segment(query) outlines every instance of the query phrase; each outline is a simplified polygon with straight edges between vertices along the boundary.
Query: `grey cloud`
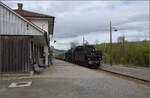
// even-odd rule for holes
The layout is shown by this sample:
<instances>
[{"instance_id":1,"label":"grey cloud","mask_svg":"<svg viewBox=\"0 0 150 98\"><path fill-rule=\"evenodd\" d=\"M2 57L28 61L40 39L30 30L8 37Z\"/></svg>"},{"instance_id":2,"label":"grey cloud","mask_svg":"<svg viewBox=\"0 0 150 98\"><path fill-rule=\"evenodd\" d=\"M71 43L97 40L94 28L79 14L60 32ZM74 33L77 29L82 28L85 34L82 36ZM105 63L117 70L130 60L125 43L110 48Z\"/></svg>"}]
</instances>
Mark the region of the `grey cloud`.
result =
<instances>
[{"instance_id":1,"label":"grey cloud","mask_svg":"<svg viewBox=\"0 0 150 98\"><path fill-rule=\"evenodd\" d=\"M117 24L117 25L121 25L130 23L135 22L147 22L148 24L149 18L149 14L147 13L141 13L143 14L138 14L128 18L126 18L118 23Z\"/></svg>"}]
</instances>

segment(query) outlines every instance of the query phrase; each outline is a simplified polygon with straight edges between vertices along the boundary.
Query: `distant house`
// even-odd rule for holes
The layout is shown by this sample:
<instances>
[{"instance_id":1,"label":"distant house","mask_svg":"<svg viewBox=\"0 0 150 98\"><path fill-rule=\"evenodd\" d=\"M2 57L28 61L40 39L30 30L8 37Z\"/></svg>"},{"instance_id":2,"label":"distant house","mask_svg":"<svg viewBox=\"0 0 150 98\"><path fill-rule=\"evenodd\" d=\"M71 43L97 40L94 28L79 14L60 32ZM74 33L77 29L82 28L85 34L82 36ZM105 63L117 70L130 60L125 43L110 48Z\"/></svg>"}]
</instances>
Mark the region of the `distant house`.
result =
<instances>
[{"instance_id":1,"label":"distant house","mask_svg":"<svg viewBox=\"0 0 150 98\"><path fill-rule=\"evenodd\" d=\"M0 72L4 73L7 72L7 73L12 72L10 73L15 72L28 73L32 71L33 69L33 65L36 64L40 65L41 63L41 58L44 62L43 63L44 65L48 65L49 64L48 59L49 39L49 34L53 34L54 21L54 17L51 19L50 19L46 21L51 21L53 22L49 22L48 25L47 30L43 28L43 30L40 26L33 22L32 21L31 19L28 19L18 13L10 8L6 5L1 2L0 3ZM34 13L33 17L35 15Z\"/></svg>"}]
</instances>

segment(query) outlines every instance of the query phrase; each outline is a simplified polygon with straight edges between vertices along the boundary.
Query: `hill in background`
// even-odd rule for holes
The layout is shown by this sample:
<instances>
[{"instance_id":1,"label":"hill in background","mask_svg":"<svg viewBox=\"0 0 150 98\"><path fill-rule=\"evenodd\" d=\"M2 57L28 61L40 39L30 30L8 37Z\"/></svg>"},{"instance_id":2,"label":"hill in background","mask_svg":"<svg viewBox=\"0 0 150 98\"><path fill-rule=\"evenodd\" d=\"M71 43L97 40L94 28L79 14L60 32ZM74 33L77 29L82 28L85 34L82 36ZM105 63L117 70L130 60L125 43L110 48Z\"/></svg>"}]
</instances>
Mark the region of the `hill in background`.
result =
<instances>
[{"instance_id":1,"label":"hill in background","mask_svg":"<svg viewBox=\"0 0 150 98\"><path fill-rule=\"evenodd\" d=\"M53 49L53 56L55 56L62 53L66 52L66 50Z\"/></svg>"}]
</instances>

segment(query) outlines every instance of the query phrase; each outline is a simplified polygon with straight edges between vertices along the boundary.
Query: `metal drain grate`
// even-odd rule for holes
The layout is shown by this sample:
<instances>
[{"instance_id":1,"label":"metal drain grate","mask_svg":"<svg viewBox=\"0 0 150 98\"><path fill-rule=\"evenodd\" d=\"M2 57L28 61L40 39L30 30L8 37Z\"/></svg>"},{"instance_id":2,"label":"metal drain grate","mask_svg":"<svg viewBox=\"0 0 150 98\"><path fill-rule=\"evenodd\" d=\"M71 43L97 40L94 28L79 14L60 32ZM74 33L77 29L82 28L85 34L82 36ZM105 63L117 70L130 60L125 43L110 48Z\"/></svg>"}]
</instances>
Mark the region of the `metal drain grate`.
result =
<instances>
[{"instance_id":1,"label":"metal drain grate","mask_svg":"<svg viewBox=\"0 0 150 98\"><path fill-rule=\"evenodd\" d=\"M32 82L30 81L25 81L21 82L15 82L10 84L9 87L24 87L31 86Z\"/></svg>"}]
</instances>

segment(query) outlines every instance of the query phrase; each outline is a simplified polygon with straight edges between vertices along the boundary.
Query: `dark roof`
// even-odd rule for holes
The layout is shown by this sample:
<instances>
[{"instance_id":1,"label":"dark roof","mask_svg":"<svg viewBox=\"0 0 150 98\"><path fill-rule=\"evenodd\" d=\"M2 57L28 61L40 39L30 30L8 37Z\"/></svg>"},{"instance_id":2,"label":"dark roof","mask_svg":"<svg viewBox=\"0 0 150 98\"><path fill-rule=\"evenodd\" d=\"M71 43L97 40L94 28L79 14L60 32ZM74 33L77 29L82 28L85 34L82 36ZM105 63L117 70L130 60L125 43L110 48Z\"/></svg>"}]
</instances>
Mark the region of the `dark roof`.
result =
<instances>
[{"instance_id":1,"label":"dark roof","mask_svg":"<svg viewBox=\"0 0 150 98\"><path fill-rule=\"evenodd\" d=\"M19 9L14 9L16 10L12 10L18 13L19 14L24 17L28 17L41 18L56 18L53 16L42 14L35 12L25 10L21 9L23 10Z\"/></svg>"}]
</instances>

